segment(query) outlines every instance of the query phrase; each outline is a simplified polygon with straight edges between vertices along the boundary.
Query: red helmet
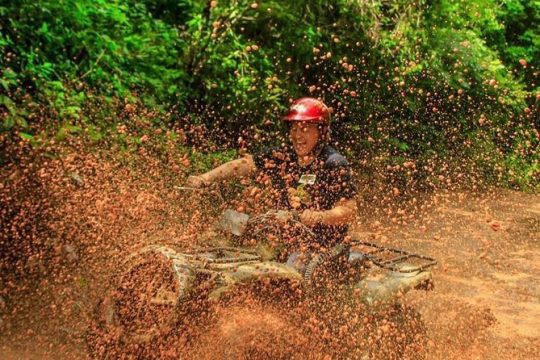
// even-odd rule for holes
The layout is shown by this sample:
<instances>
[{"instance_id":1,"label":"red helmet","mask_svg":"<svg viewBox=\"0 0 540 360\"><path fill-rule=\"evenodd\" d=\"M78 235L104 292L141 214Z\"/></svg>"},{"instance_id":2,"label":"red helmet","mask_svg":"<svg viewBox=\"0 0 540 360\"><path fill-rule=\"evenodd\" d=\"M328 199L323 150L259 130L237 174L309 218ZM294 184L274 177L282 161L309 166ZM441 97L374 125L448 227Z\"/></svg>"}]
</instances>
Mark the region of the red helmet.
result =
<instances>
[{"instance_id":1,"label":"red helmet","mask_svg":"<svg viewBox=\"0 0 540 360\"><path fill-rule=\"evenodd\" d=\"M328 126L330 122L330 109L321 101L317 99L309 97L303 97L294 101L289 108L288 112L284 115L283 119L290 122L297 121L302 121L324 125Z\"/></svg>"}]
</instances>

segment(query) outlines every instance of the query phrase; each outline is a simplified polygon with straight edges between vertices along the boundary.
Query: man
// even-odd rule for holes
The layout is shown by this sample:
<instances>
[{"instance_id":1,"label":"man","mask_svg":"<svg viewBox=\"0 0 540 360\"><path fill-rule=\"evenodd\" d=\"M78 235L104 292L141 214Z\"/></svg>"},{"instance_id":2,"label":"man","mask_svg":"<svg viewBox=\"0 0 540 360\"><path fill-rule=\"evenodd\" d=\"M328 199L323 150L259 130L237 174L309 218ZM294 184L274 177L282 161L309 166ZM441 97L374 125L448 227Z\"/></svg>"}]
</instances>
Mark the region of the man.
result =
<instances>
[{"instance_id":1,"label":"man","mask_svg":"<svg viewBox=\"0 0 540 360\"><path fill-rule=\"evenodd\" d=\"M258 178L265 181L269 180L276 195L276 207L298 214L298 220L311 229L316 236L315 243L309 244L300 252L309 253L317 253L342 242L346 236L348 225L355 215L356 210L355 193L350 167L346 159L328 144L330 132L330 110L323 102L314 98L304 97L294 101L283 118L289 125L289 137L292 144L271 149L264 152L228 162L202 175L189 177L187 184L196 188L205 186L215 182L259 174ZM296 253L289 259L289 263L301 269L307 261Z\"/></svg>"}]
</instances>

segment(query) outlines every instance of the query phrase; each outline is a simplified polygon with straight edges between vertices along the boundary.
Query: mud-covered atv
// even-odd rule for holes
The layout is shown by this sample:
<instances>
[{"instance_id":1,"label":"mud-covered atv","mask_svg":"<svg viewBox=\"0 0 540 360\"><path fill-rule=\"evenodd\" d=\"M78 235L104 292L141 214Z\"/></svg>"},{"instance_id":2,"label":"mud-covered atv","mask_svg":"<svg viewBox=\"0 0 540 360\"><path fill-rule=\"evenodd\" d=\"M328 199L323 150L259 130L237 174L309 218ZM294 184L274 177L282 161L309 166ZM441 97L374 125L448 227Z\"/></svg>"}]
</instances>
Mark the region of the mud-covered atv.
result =
<instances>
[{"instance_id":1,"label":"mud-covered atv","mask_svg":"<svg viewBox=\"0 0 540 360\"><path fill-rule=\"evenodd\" d=\"M375 323L374 334L364 334L363 350L352 355L349 349L338 357L352 358L376 358L382 354L366 347L380 347L381 327L403 328L395 337L407 337L407 326L423 327L417 314L399 303L403 295L413 289L429 290L433 286L430 268L437 263L432 258L363 241L353 234L346 248L340 244L329 251L312 257L302 272L282 262L267 260L268 254L258 248L220 246L187 251L168 246L154 245L145 247L129 255L118 267L117 273L112 275L111 286L97 306L96 318L88 339L91 356L98 358L117 358L131 353L133 357L178 358L190 357L196 352L198 357L213 358L273 358L310 357L305 353L298 354L298 344L282 334L293 322L299 333L305 334L307 329L297 329L307 325L307 319L281 314L287 319L271 320L264 316L251 321L253 315L247 315L235 305L233 313L223 315L232 323L227 325L211 314L216 304L226 308L238 294L248 292L260 297L261 301L251 301L247 307L253 310L255 302L263 312L278 312L308 303L312 306L320 328L323 317L319 304L336 302L338 308L348 305L340 320L334 314L331 323L345 325L350 322L357 327L365 326L368 318ZM250 226L258 219L228 210L220 222L221 228L238 236L250 231ZM330 259L346 254L344 267L346 276L341 276L330 286L322 285L317 273ZM261 336L269 337L267 347L281 337L290 350L280 349L278 353L262 348L260 344L253 344L253 336L259 341ZM243 321L246 327L266 327L266 332L242 331ZM384 357L403 357L403 345L398 353L382 353ZM222 332L212 330L212 322L220 324ZM417 341L420 335L415 334L404 346ZM364 314L350 314L350 309L361 309ZM213 349L211 353L200 351L201 346ZM241 313L242 321L232 319L235 314ZM248 348L238 352L233 348L241 345ZM215 344L215 337L221 338L221 347ZM330 329L331 336L344 336ZM199 320L205 326L197 327ZM307 298L316 299L310 303ZM315 326L309 325L310 332ZM193 328L204 329L197 332Z\"/></svg>"}]
</instances>

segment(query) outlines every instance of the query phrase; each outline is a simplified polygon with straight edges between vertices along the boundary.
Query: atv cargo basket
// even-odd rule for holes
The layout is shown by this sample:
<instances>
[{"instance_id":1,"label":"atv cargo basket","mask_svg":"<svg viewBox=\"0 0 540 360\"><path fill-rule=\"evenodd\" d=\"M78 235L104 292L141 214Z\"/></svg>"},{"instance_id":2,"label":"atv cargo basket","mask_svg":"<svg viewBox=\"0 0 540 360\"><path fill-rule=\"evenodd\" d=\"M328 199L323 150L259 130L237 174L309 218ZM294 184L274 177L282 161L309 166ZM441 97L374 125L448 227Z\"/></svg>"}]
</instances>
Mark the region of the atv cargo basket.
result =
<instances>
[{"instance_id":1,"label":"atv cargo basket","mask_svg":"<svg viewBox=\"0 0 540 360\"><path fill-rule=\"evenodd\" d=\"M430 257L413 253L399 249L386 247L367 242L359 241L353 241L351 244L352 252L356 253L357 252L377 266L396 272L405 273L410 273L423 271L437 264L436 260Z\"/></svg>"}]
</instances>

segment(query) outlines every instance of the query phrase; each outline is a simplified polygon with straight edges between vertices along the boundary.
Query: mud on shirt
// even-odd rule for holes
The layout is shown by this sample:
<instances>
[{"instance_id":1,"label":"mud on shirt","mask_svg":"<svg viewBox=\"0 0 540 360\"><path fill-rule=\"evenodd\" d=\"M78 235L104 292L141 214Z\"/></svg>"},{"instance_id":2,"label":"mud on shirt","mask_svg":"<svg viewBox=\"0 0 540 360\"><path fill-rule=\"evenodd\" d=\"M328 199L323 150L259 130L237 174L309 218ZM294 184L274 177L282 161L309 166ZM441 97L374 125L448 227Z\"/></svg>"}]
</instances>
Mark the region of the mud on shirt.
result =
<instances>
[{"instance_id":1,"label":"mud on shirt","mask_svg":"<svg viewBox=\"0 0 540 360\"><path fill-rule=\"evenodd\" d=\"M258 181L269 184L275 193L276 209L295 209L301 211L306 209L315 210L328 210L333 208L339 200L354 198L356 191L353 182L352 171L348 161L331 146L326 145L322 149L316 159L310 164L303 167L298 164L298 158L294 150L289 146L273 148L253 156L255 164L259 172ZM312 228L319 238L319 245L326 247L334 245L342 241L348 230L348 225L335 226L318 224Z\"/></svg>"}]
</instances>

